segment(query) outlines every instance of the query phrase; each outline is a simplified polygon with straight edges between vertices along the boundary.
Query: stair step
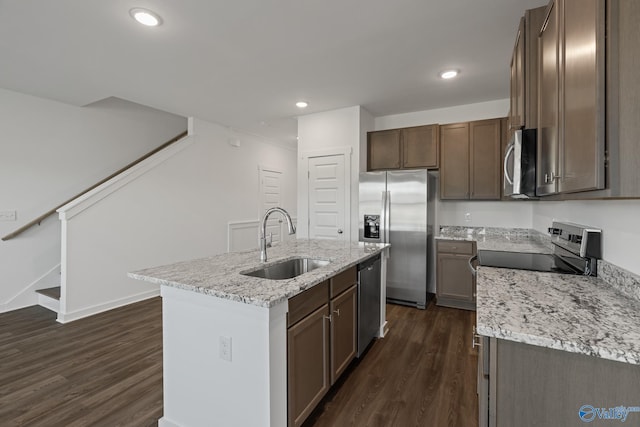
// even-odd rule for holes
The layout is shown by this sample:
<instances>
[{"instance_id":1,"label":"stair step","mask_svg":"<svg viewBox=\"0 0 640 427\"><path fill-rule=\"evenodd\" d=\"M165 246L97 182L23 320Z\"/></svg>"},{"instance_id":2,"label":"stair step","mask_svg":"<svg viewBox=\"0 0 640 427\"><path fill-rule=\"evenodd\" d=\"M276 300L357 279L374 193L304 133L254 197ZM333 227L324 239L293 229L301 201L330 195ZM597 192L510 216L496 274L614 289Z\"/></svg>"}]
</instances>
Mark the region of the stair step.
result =
<instances>
[{"instance_id":1,"label":"stair step","mask_svg":"<svg viewBox=\"0 0 640 427\"><path fill-rule=\"evenodd\" d=\"M37 293L44 295L53 299L60 300L61 292L61 288L62 287L58 286L57 287L53 287L44 289L36 290Z\"/></svg>"}]
</instances>

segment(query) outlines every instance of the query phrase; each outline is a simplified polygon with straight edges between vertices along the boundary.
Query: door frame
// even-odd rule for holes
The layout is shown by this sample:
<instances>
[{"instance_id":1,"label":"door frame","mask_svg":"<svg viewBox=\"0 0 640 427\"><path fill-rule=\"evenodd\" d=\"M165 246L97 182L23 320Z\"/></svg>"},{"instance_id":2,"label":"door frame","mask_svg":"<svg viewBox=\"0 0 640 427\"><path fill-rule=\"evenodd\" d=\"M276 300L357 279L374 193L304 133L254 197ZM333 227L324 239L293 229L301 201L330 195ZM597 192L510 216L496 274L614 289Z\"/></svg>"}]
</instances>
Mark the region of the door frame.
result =
<instances>
[{"instance_id":1,"label":"door frame","mask_svg":"<svg viewBox=\"0 0 640 427\"><path fill-rule=\"evenodd\" d=\"M297 183L305 183L305 189L299 189L298 193L299 197L299 206L305 207L305 216L304 221L306 225L306 238L309 238L310 232L310 214L308 190L310 173L309 166L309 159L311 158L341 155L344 157L344 180L345 184L344 199L345 212L344 215L344 232L347 241L352 241L351 230L351 195L353 184L351 174L351 168L353 148L349 146L333 147L323 149L306 151L299 154L300 159L298 173L299 178ZM302 212L297 214L301 216Z\"/></svg>"}]
</instances>

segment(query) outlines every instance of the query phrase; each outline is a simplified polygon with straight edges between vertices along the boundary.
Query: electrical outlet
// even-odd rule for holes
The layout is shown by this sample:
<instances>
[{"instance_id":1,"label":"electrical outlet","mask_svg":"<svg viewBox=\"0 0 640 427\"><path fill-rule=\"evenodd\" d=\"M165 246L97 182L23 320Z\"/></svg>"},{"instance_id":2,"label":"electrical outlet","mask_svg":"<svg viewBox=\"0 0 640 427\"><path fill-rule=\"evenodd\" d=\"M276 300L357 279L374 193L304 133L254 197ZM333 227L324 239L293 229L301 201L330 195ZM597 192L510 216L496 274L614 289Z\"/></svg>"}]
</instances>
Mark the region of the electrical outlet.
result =
<instances>
[{"instance_id":1,"label":"electrical outlet","mask_svg":"<svg viewBox=\"0 0 640 427\"><path fill-rule=\"evenodd\" d=\"M15 210L8 210L6 211L0 211L0 221L8 221L6 222L12 221L16 221L17 214Z\"/></svg>"},{"instance_id":2,"label":"electrical outlet","mask_svg":"<svg viewBox=\"0 0 640 427\"><path fill-rule=\"evenodd\" d=\"M472 221L472 217L471 213L467 213L469 212L465 213L465 222L470 222Z\"/></svg>"},{"instance_id":3,"label":"electrical outlet","mask_svg":"<svg viewBox=\"0 0 640 427\"><path fill-rule=\"evenodd\" d=\"M220 336L219 339L219 344L220 358L227 361L232 362L232 338L228 337Z\"/></svg>"}]
</instances>

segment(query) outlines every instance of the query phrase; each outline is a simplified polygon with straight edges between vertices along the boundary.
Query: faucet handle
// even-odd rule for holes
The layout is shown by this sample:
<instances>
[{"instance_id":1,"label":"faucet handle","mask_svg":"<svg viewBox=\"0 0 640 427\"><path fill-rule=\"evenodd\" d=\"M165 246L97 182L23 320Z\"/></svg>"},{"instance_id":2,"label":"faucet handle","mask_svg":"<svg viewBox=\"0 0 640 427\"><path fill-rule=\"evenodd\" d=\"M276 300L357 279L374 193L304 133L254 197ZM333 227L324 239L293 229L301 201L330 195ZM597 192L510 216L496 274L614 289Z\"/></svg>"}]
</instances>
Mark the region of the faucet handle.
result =
<instances>
[{"instance_id":1,"label":"faucet handle","mask_svg":"<svg viewBox=\"0 0 640 427\"><path fill-rule=\"evenodd\" d=\"M272 247L272 232L270 232L268 238L268 240L265 236L266 243L266 247Z\"/></svg>"}]
</instances>

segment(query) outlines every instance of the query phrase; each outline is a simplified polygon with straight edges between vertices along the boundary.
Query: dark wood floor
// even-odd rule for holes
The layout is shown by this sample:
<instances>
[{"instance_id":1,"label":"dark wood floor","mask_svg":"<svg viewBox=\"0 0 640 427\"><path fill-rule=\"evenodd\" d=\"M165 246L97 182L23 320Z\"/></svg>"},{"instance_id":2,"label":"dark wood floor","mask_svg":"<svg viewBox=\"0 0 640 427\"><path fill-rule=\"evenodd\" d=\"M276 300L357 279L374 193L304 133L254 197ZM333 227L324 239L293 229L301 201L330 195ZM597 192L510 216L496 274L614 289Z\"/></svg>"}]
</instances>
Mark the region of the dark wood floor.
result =
<instances>
[{"instance_id":1,"label":"dark wood floor","mask_svg":"<svg viewBox=\"0 0 640 427\"><path fill-rule=\"evenodd\" d=\"M64 325L55 322L55 314L41 307L33 307L0 315L0 426L152 426L162 415L162 335L160 298L155 298ZM471 331L475 316L473 312L442 308L431 304L426 311L388 304L387 313L390 329L387 337L374 343L363 360L353 365L308 420L304 427L340 426L477 426L477 401L475 390L477 354L470 349Z\"/></svg>"},{"instance_id":2,"label":"dark wood floor","mask_svg":"<svg viewBox=\"0 0 640 427\"><path fill-rule=\"evenodd\" d=\"M387 305L387 318L390 328L386 337L375 342L361 362L354 364L336 389L330 392L318 408L305 423L303 427L368 426L389 426L474 427L478 425L477 416L478 412L476 388L477 362L477 351L471 349L472 328L475 322L475 312L438 307L432 303L425 311L394 305Z\"/></svg>"},{"instance_id":3,"label":"dark wood floor","mask_svg":"<svg viewBox=\"0 0 640 427\"><path fill-rule=\"evenodd\" d=\"M0 315L0 426L154 426L162 415L162 331L160 298L155 298L64 325L57 323L53 312L40 307L32 307Z\"/></svg>"}]
</instances>

